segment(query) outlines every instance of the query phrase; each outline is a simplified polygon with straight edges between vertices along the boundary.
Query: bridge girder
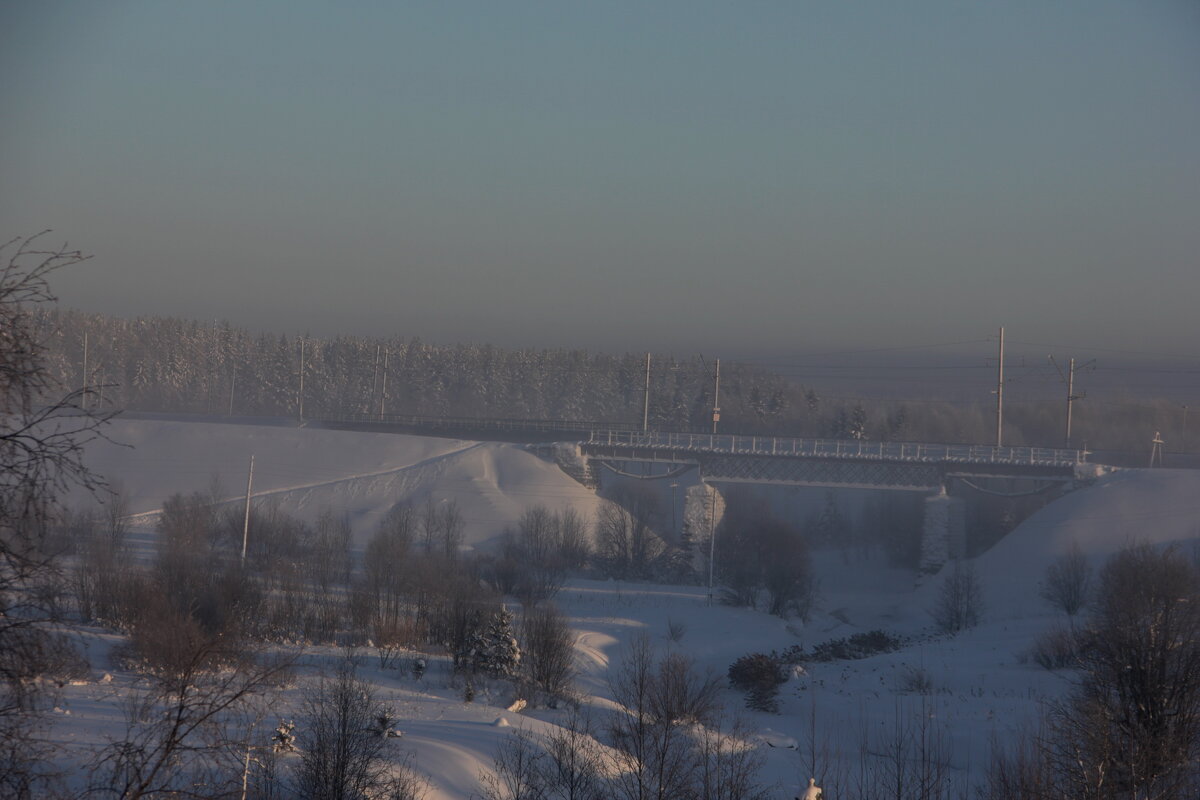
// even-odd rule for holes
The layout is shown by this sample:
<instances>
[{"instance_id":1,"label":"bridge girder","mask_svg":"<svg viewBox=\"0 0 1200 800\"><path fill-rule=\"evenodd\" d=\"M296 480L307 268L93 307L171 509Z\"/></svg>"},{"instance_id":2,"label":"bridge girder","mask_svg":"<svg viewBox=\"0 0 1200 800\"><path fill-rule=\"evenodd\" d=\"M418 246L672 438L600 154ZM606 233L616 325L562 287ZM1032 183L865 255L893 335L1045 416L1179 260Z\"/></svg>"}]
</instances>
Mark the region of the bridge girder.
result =
<instances>
[{"instance_id":1,"label":"bridge girder","mask_svg":"<svg viewBox=\"0 0 1200 800\"><path fill-rule=\"evenodd\" d=\"M704 459L701 464L701 474L705 479L736 483L751 483L851 488L890 489L908 491L935 491L943 485L944 477L942 470L934 465L857 461L836 461L797 459L777 459L731 456L719 456Z\"/></svg>"},{"instance_id":2,"label":"bridge girder","mask_svg":"<svg viewBox=\"0 0 1200 800\"><path fill-rule=\"evenodd\" d=\"M734 483L744 483L915 491L936 491L944 487L948 478L1019 478L1061 483L1074 479L1073 469L1057 466L1030 465L938 463L869 459L723 454L676 450L662 448L585 444L582 448L584 456L606 462L645 462L697 467L702 479Z\"/></svg>"}]
</instances>

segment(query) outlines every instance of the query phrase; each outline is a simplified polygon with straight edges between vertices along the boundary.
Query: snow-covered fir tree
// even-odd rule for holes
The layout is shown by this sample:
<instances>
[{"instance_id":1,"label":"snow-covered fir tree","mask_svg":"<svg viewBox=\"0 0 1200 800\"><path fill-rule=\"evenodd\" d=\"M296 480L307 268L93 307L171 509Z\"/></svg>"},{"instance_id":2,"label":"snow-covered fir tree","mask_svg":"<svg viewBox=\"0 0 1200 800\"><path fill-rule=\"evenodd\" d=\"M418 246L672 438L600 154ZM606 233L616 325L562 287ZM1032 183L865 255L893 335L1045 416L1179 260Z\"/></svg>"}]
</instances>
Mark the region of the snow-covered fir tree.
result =
<instances>
[{"instance_id":1,"label":"snow-covered fir tree","mask_svg":"<svg viewBox=\"0 0 1200 800\"><path fill-rule=\"evenodd\" d=\"M517 640L514 634L512 613L502 606L491 618L481 632L479 649L476 654L475 667L494 678L501 677L510 677L515 674L520 663L521 653Z\"/></svg>"}]
</instances>

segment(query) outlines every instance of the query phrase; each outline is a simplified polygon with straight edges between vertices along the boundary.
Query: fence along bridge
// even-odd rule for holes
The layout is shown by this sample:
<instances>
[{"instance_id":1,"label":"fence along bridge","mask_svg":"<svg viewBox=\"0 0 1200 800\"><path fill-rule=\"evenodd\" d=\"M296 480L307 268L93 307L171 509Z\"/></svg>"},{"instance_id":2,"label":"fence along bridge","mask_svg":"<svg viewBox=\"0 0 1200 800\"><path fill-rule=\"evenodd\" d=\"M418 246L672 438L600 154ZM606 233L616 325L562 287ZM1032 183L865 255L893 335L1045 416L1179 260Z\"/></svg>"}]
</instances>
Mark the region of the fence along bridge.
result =
<instances>
[{"instance_id":1,"label":"fence along bridge","mask_svg":"<svg viewBox=\"0 0 1200 800\"><path fill-rule=\"evenodd\" d=\"M594 430L580 444L581 455L615 469L614 462L634 462L672 465L681 471L696 467L702 481L712 481L922 491L939 491L951 479L1022 478L1053 482L1073 481L1087 454L1083 451L1030 447L931 444L707 434Z\"/></svg>"}]
</instances>

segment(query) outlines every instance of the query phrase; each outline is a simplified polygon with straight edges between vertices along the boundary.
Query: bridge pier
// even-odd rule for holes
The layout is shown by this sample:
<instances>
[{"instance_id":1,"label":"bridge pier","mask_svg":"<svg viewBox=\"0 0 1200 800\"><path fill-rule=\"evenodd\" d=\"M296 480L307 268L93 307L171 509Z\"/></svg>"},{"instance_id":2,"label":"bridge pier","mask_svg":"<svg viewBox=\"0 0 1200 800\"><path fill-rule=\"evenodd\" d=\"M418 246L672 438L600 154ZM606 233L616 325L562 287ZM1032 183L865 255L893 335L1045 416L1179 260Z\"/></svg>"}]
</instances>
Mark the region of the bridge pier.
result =
<instances>
[{"instance_id":1,"label":"bridge pier","mask_svg":"<svg viewBox=\"0 0 1200 800\"><path fill-rule=\"evenodd\" d=\"M684 535L690 537L691 541L697 542L707 539L711 531L721 524L725 511L726 503L724 497L714 484L701 483L686 488L685 493L683 515L683 527Z\"/></svg>"},{"instance_id":2,"label":"bridge pier","mask_svg":"<svg viewBox=\"0 0 1200 800\"><path fill-rule=\"evenodd\" d=\"M936 573L949 561L965 557L967 540L966 500L947 494L944 488L924 500L924 518L922 532L919 571L924 575Z\"/></svg>"}]
</instances>

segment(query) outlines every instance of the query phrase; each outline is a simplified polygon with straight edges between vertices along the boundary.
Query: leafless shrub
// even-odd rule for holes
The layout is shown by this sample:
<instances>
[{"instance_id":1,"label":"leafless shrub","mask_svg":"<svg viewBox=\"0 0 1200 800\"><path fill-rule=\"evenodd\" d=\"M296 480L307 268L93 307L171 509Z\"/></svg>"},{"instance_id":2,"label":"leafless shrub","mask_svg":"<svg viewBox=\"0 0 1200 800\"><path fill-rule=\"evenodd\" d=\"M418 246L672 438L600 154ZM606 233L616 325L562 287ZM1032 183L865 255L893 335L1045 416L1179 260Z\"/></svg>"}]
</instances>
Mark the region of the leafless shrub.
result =
<instances>
[{"instance_id":1,"label":"leafless shrub","mask_svg":"<svg viewBox=\"0 0 1200 800\"><path fill-rule=\"evenodd\" d=\"M521 623L522 657L522 666L528 680L538 689L552 698L560 696L569 691L575 674L574 659L574 634L564 617L552 605L526 609Z\"/></svg>"},{"instance_id":2,"label":"leafless shrub","mask_svg":"<svg viewBox=\"0 0 1200 800\"><path fill-rule=\"evenodd\" d=\"M655 720L663 724L703 723L713 717L719 708L720 681L713 673L698 673L693 659L678 653L668 653L659 660L656 678L651 685L648 707Z\"/></svg>"},{"instance_id":3,"label":"leafless shrub","mask_svg":"<svg viewBox=\"0 0 1200 800\"><path fill-rule=\"evenodd\" d=\"M875 754L873 769L876 788L870 796L905 798L918 798L922 800L946 800L950 797L948 745L945 734L935 715L931 714L926 700L923 696L915 707L907 707L898 701L895 716L891 725L883 730L872 747Z\"/></svg>"},{"instance_id":4,"label":"leafless shrub","mask_svg":"<svg viewBox=\"0 0 1200 800\"><path fill-rule=\"evenodd\" d=\"M667 636L668 640L674 643L681 642L687 631L687 625L684 621L670 618L668 618L667 625Z\"/></svg>"},{"instance_id":5,"label":"leafless shrub","mask_svg":"<svg viewBox=\"0 0 1200 800\"><path fill-rule=\"evenodd\" d=\"M1011 745L992 741L990 761L984 781L979 790L979 800L1010 800L1014 798L1026 798L1030 800L1048 800L1069 796L1062 789L1041 746L1045 739L1045 731L1023 733L1013 738Z\"/></svg>"},{"instance_id":6,"label":"leafless shrub","mask_svg":"<svg viewBox=\"0 0 1200 800\"><path fill-rule=\"evenodd\" d=\"M942 583L934 606L930 612L938 628L944 633L956 633L978 624L983 610L982 590L980 581L973 564L965 561L956 561L952 571Z\"/></svg>"},{"instance_id":7,"label":"leafless shrub","mask_svg":"<svg viewBox=\"0 0 1200 800\"><path fill-rule=\"evenodd\" d=\"M502 742L493 759L493 770L479 775L482 800L542 800L545 796L545 787L539 763L541 756L538 748L529 732L517 728Z\"/></svg>"},{"instance_id":8,"label":"leafless shrub","mask_svg":"<svg viewBox=\"0 0 1200 800\"><path fill-rule=\"evenodd\" d=\"M1060 609L1073 618L1087 603L1091 582L1091 568L1077 542L1072 542L1070 548L1047 567L1046 574L1040 592L1042 598L1055 607Z\"/></svg>"},{"instance_id":9,"label":"leafless shrub","mask_svg":"<svg viewBox=\"0 0 1200 800\"><path fill-rule=\"evenodd\" d=\"M492 771L480 776L483 800L568 800L702 798L709 800L765 800L769 795L757 780L762 760L747 731L735 723L730 727L716 713L709 679L696 674L686 658L656 658L645 637L638 638L611 680L614 696L623 708L612 713L606 727L614 747L602 747L595 741L589 721L572 710L565 724L544 738L517 730L499 746Z\"/></svg>"},{"instance_id":10,"label":"leafless shrub","mask_svg":"<svg viewBox=\"0 0 1200 800\"><path fill-rule=\"evenodd\" d=\"M767 800L775 795L759 781L759 773L766 762L762 752L752 744L754 732L735 719L732 723L709 725L699 731L697 745L698 768L695 783L695 796L709 800Z\"/></svg>"},{"instance_id":11,"label":"leafless shrub","mask_svg":"<svg viewBox=\"0 0 1200 800\"><path fill-rule=\"evenodd\" d=\"M932 676L926 668L920 667L907 666L900 675L897 682L897 692L927 696L934 693L934 684Z\"/></svg>"},{"instance_id":12,"label":"leafless shrub","mask_svg":"<svg viewBox=\"0 0 1200 800\"><path fill-rule=\"evenodd\" d=\"M541 783L546 787L547 798L559 798L563 800L601 800L604 796L603 775L606 769L604 752L594 739L589 719L580 714L578 710L572 709L563 725L557 727L542 740L546 755L538 765L538 773Z\"/></svg>"},{"instance_id":13,"label":"leafless shrub","mask_svg":"<svg viewBox=\"0 0 1200 800\"><path fill-rule=\"evenodd\" d=\"M430 780L415 769L411 754L406 754L398 765L394 766L390 775L384 779L383 784L375 796L379 800L421 800L426 797L430 786Z\"/></svg>"},{"instance_id":14,"label":"leafless shrub","mask_svg":"<svg viewBox=\"0 0 1200 800\"><path fill-rule=\"evenodd\" d=\"M1037 637L1029 652L1029 657L1040 666L1047 670L1052 671L1077 666L1079 662L1080 652L1080 645L1077 635L1072 631L1057 627L1049 630Z\"/></svg>"}]
</instances>

